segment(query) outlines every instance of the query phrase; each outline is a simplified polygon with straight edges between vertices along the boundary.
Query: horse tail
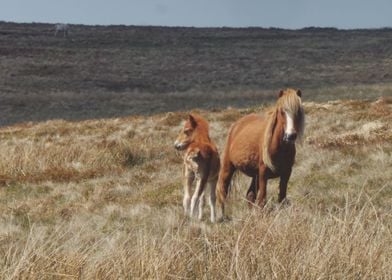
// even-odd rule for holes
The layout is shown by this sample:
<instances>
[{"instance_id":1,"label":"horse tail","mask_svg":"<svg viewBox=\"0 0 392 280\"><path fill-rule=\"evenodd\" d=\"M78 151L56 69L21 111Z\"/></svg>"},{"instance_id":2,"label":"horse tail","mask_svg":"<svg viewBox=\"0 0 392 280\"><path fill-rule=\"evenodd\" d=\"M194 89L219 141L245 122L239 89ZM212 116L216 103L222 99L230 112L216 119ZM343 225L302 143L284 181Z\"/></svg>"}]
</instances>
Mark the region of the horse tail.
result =
<instances>
[{"instance_id":1,"label":"horse tail","mask_svg":"<svg viewBox=\"0 0 392 280\"><path fill-rule=\"evenodd\" d=\"M273 171L275 171L275 166L273 165L270 153L269 148L271 144L273 132L276 125L277 115L277 110L274 110L273 112L268 119L268 120L264 135L262 153L262 158L264 163L267 167Z\"/></svg>"},{"instance_id":2,"label":"horse tail","mask_svg":"<svg viewBox=\"0 0 392 280\"><path fill-rule=\"evenodd\" d=\"M228 193L227 192L222 178L222 174L227 166L227 164L231 164L230 161L229 156L229 152L231 141L231 136L233 129L234 125L232 125L229 130L229 132L226 141L221 160L220 165L219 175L216 190L217 197L220 205L223 206L224 203L226 199Z\"/></svg>"}]
</instances>

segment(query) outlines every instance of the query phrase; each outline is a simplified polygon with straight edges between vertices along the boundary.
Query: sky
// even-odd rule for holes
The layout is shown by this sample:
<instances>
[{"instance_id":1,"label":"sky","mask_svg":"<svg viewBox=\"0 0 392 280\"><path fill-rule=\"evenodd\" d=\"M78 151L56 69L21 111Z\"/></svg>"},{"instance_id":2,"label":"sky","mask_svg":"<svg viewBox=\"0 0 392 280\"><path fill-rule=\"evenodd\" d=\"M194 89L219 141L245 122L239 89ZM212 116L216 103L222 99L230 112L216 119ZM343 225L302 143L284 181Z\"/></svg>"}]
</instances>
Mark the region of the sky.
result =
<instances>
[{"instance_id":1,"label":"sky","mask_svg":"<svg viewBox=\"0 0 392 280\"><path fill-rule=\"evenodd\" d=\"M128 25L157 25L164 26L229 27L274 27L294 29L312 26L317 27L334 27L342 29L392 27L392 0L127 0L0 0L0 20L18 22L34 22L86 24L99 25L121 24Z\"/></svg>"}]
</instances>

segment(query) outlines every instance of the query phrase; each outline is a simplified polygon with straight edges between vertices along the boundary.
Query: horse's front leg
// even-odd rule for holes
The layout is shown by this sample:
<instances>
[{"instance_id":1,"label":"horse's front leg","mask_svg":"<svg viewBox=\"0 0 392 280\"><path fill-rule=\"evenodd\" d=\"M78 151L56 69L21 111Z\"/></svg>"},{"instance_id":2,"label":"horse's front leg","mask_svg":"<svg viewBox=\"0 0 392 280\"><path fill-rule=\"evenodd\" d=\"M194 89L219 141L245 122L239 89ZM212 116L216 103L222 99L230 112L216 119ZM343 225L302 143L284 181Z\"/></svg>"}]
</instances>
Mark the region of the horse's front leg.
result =
<instances>
[{"instance_id":1,"label":"horse's front leg","mask_svg":"<svg viewBox=\"0 0 392 280\"><path fill-rule=\"evenodd\" d=\"M200 220L202 217L202 213L197 214L198 208L198 206L201 200L202 197L203 199L202 195L204 192L205 187L207 180L206 176L201 178L198 178L196 185L196 188L192 197L191 202L191 216L196 217L197 215Z\"/></svg>"},{"instance_id":2,"label":"horse's front leg","mask_svg":"<svg viewBox=\"0 0 392 280\"><path fill-rule=\"evenodd\" d=\"M285 172L280 176L279 189L278 202L280 203L286 201L286 197L287 189L288 182L291 175L291 168Z\"/></svg>"},{"instance_id":3,"label":"horse's front leg","mask_svg":"<svg viewBox=\"0 0 392 280\"><path fill-rule=\"evenodd\" d=\"M186 167L185 170L184 188L184 192L183 205L186 216L191 214L190 209L191 211L191 199L190 195L191 189L192 184L195 178L195 175L193 171Z\"/></svg>"}]
</instances>

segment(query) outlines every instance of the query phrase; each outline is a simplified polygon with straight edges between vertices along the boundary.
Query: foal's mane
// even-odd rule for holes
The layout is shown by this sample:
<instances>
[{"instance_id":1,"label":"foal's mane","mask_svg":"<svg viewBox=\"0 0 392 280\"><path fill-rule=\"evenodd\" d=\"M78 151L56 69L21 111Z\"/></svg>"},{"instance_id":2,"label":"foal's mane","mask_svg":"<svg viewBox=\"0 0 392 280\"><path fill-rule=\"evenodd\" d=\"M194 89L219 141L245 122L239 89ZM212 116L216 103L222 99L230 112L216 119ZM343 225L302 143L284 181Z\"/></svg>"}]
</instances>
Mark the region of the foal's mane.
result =
<instances>
[{"instance_id":1,"label":"foal's mane","mask_svg":"<svg viewBox=\"0 0 392 280\"><path fill-rule=\"evenodd\" d=\"M304 113L302 105L301 98L297 94L297 90L287 89L279 98L276 103L276 105L268 109L266 114L267 116L267 123L264 135L263 144L263 161L265 165L273 171L276 169L272 162L270 153L269 149L272 141L273 132L276 126L278 112L282 109L288 114L290 114L293 119L296 120L297 134L299 140L302 140L303 135L304 131Z\"/></svg>"}]
</instances>

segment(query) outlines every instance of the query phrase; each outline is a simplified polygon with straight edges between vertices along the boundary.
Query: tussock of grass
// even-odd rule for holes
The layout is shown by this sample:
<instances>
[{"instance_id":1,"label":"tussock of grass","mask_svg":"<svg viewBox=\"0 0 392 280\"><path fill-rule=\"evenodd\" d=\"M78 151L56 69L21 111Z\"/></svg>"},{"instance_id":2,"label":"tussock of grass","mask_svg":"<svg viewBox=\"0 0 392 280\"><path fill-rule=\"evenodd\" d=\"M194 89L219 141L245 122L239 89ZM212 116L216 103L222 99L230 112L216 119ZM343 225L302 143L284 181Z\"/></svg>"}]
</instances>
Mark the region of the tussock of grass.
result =
<instances>
[{"instance_id":1,"label":"tussock of grass","mask_svg":"<svg viewBox=\"0 0 392 280\"><path fill-rule=\"evenodd\" d=\"M366 145L375 145L392 142L392 126L391 128L392 114L391 105L381 99L373 103L365 101L358 101L331 102L327 104L306 106L307 111L312 114L317 112L321 114L321 118L318 119L319 123L319 128L325 133L318 133L307 137L308 143L323 148L339 148L356 147ZM345 113L345 118L336 118L330 114ZM322 118L326 118L327 125Z\"/></svg>"},{"instance_id":2,"label":"tussock of grass","mask_svg":"<svg viewBox=\"0 0 392 280\"><path fill-rule=\"evenodd\" d=\"M230 123L234 122L240 118L241 118L242 115L240 111L236 109L229 109L221 113L216 120L221 121L228 123Z\"/></svg>"},{"instance_id":3,"label":"tussock of grass","mask_svg":"<svg viewBox=\"0 0 392 280\"><path fill-rule=\"evenodd\" d=\"M186 119L187 114L185 113L177 113L169 112L162 118L160 122L165 125L170 126L177 126Z\"/></svg>"},{"instance_id":4,"label":"tussock of grass","mask_svg":"<svg viewBox=\"0 0 392 280\"><path fill-rule=\"evenodd\" d=\"M9 139L0 143L0 150L4 156L0 164L1 180L3 184L10 181L39 182L47 180L60 182L77 181L99 177L112 173L120 173L122 169L141 165L146 160L154 157L155 150L147 149L148 143L139 143L139 139L129 138L129 132L125 135L121 134L121 127L113 128L110 124L101 129L87 130L81 133L77 124L73 130L72 123L68 123L65 129L62 122L52 124L50 123L39 125L34 129L30 129L27 134L19 136L17 132L15 138ZM57 125L61 128L56 132ZM61 131L68 131L62 134Z\"/></svg>"},{"instance_id":5,"label":"tussock of grass","mask_svg":"<svg viewBox=\"0 0 392 280\"><path fill-rule=\"evenodd\" d=\"M214 225L208 222L208 206L202 223L184 217L182 207L182 159L172 146L185 113L159 115L147 118L131 118L78 122L53 121L0 129L0 214L0 278L9 279L21 278L36 279L70 278L87 279L120 279L124 278L165 279L180 278L203 279L207 277L213 279L387 279L391 278L392 210L392 145L389 137L391 103L382 102L383 113L373 115L375 103L364 101L343 101L319 104L305 103L307 118L306 138L302 146L298 146L298 156L289 185L288 195L290 203L284 206L277 205L277 181L271 181L268 187L268 204L264 210L248 208L244 198L250 179L240 175L235 175L227 207L229 219ZM229 109L201 113L210 121L211 135L222 151L228 127L232 121L246 112ZM354 135L360 140L347 143L346 135Z\"/></svg>"}]
</instances>

